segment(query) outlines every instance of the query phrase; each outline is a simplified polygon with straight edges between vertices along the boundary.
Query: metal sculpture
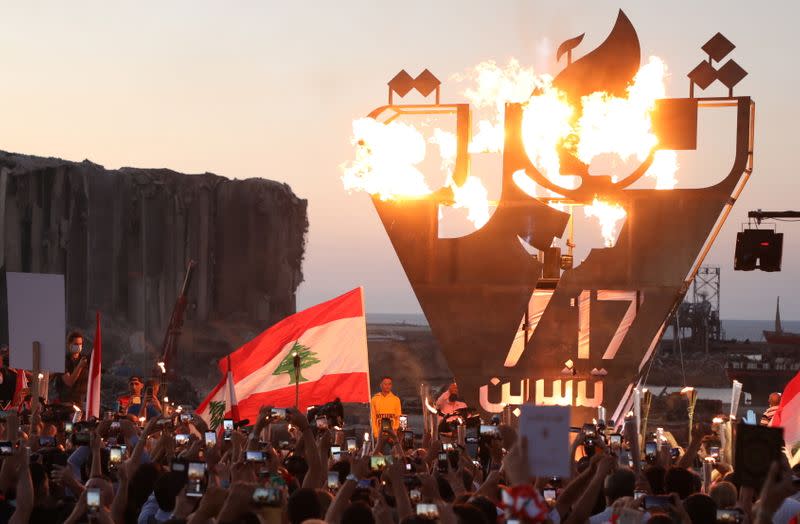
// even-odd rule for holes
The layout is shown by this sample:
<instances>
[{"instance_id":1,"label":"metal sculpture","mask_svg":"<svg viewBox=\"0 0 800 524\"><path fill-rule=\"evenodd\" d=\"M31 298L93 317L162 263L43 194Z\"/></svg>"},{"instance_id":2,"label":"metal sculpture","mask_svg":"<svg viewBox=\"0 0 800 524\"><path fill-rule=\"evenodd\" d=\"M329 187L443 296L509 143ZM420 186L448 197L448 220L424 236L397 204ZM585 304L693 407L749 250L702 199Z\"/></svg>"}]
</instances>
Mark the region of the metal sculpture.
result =
<instances>
[{"instance_id":1,"label":"metal sculpture","mask_svg":"<svg viewBox=\"0 0 800 524\"><path fill-rule=\"evenodd\" d=\"M734 106L737 114L735 155L728 175L708 188L665 191L628 188L649 168L655 150L632 173L616 182L609 176L589 176L588 167L568 152L561 151L562 173L580 176L581 184L575 189L558 186L538 171L526 155L521 138L521 104L506 104L501 200L487 224L473 233L459 238L438 238L438 207L451 201L450 189L444 188L423 199L383 201L373 196L374 205L431 327L467 401L490 413L500 413L505 406L526 403L572 405L574 422L596 416L598 405L606 405L616 421L627 411L631 393L663 332L666 320L679 303L752 171L754 102L747 96L733 97L733 86L747 73L731 60L719 69L713 66L734 48L719 33L703 48L710 57L690 74L690 97L659 99L653 118L660 149L696 150L698 110ZM623 206L628 217L613 248L594 249L575 269L569 263L543 276L543 262L523 249L519 239L544 252L564 233L570 216L521 191L511 176L522 168L538 184L574 202L586 202L599 195ZM582 35L563 43L557 54L568 54L568 65L553 81L573 99L598 90L615 93L624 90L640 66L639 38L629 20L621 11L610 35L598 48L572 63L572 51L581 41ZM403 71L389 83L389 104L373 111L369 116L385 123L407 114L455 114L457 124L458 152L452 180L461 185L469 173L470 108L468 104L439 104L439 81L426 70L415 79ZM402 96L415 88L425 96L436 90L435 104L395 105L392 94ZM704 89L717 79L729 87L729 97L695 98L694 86Z\"/></svg>"}]
</instances>

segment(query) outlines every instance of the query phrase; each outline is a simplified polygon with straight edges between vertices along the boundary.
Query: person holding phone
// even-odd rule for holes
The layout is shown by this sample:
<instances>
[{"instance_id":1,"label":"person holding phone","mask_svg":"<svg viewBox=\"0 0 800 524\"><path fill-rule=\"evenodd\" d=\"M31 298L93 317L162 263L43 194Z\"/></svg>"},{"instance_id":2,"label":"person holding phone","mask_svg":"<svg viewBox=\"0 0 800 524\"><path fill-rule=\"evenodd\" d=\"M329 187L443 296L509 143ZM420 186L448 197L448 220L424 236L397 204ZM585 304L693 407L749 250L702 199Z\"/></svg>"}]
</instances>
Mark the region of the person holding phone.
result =
<instances>
[{"instance_id":1,"label":"person holding phone","mask_svg":"<svg viewBox=\"0 0 800 524\"><path fill-rule=\"evenodd\" d=\"M56 387L59 397L60 403L68 403L82 407L85 401L88 385L88 374L86 371L88 367L88 359L83 353L83 335L78 331L72 331L67 338L67 351L65 365L65 372L56 376Z\"/></svg>"},{"instance_id":2,"label":"person holding phone","mask_svg":"<svg viewBox=\"0 0 800 524\"><path fill-rule=\"evenodd\" d=\"M129 394L118 397L120 412L129 416L140 417L142 413L146 413L148 419L161 416L160 404L155 396L153 387L149 384L145 389L145 384L139 375L134 375L129 378Z\"/></svg>"},{"instance_id":3,"label":"person holding phone","mask_svg":"<svg viewBox=\"0 0 800 524\"><path fill-rule=\"evenodd\" d=\"M391 429L396 432L400 424L399 418L402 413L401 402L399 398L392 391L393 382L391 376L385 376L381 378L380 386L381 390L373 396L370 402L373 434L377 439L382 430L383 419L390 419Z\"/></svg>"}]
</instances>

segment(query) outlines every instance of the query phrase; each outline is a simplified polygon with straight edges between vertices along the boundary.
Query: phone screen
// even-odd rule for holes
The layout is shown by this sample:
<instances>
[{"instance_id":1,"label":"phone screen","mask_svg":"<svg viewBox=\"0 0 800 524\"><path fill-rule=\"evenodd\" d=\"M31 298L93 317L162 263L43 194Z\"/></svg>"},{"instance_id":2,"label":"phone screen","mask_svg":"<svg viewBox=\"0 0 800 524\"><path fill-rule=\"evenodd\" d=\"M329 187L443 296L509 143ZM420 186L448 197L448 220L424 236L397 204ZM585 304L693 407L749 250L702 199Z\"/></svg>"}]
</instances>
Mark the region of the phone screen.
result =
<instances>
[{"instance_id":1,"label":"phone screen","mask_svg":"<svg viewBox=\"0 0 800 524\"><path fill-rule=\"evenodd\" d=\"M423 518L430 520L438 520L439 516L437 504L427 503L417 503L416 507L416 511L417 515Z\"/></svg>"},{"instance_id":2,"label":"phone screen","mask_svg":"<svg viewBox=\"0 0 800 524\"><path fill-rule=\"evenodd\" d=\"M255 450L246 450L246 462L264 462L264 455L263 451Z\"/></svg>"},{"instance_id":3,"label":"phone screen","mask_svg":"<svg viewBox=\"0 0 800 524\"><path fill-rule=\"evenodd\" d=\"M656 455L657 447L656 443L651 441L649 441L645 443L645 455L650 456L654 456Z\"/></svg>"},{"instance_id":4,"label":"phone screen","mask_svg":"<svg viewBox=\"0 0 800 524\"><path fill-rule=\"evenodd\" d=\"M349 452L353 452L357 451L357 443L355 438L347 438L346 441L347 449Z\"/></svg>"},{"instance_id":5,"label":"phone screen","mask_svg":"<svg viewBox=\"0 0 800 524\"><path fill-rule=\"evenodd\" d=\"M543 497L548 505L551 505L555 502L556 498L556 489L548 488L547 488L543 490Z\"/></svg>"},{"instance_id":6,"label":"phone screen","mask_svg":"<svg viewBox=\"0 0 800 524\"><path fill-rule=\"evenodd\" d=\"M736 509L718 509L716 513L716 522L719 524L739 524L743 522L743 514L740 510Z\"/></svg>"},{"instance_id":7,"label":"phone screen","mask_svg":"<svg viewBox=\"0 0 800 524\"><path fill-rule=\"evenodd\" d=\"M100 490L96 488L90 488L86 490L86 501L87 507L91 510L97 510L100 506Z\"/></svg>"},{"instance_id":8,"label":"phone screen","mask_svg":"<svg viewBox=\"0 0 800 524\"><path fill-rule=\"evenodd\" d=\"M118 464L122 462L122 452L121 448L117 447L112 447L109 451L109 464Z\"/></svg>"},{"instance_id":9,"label":"phone screen","mask_svg":"<svg viewBox=\"0 0 800 524\"><path fill-rule=\"evenodd\" d=\"M231 434L234 429L234 423L232 419L223 419L223 432L224 440L229 441L231 438Z\"/></svg>"},{"instance_id":10,"label":"phone screen","mask_svg":"<svg viewBox=\"0 0 800 524\"><path fill-rule=\"evenodd\" d=\"M216 445L217 441L216 433L212 431L208 431L204 433L205 446L208 447L213 447Z\"/></svg>"},{"instance_id":11,"label":"phone screen","mask_svg":"<svg viewBox=\"0 0 800 524\"><path fill-rule=\"evenodd\" d=\"M498 426L490 425L480 425L480 435L492 438L497 438L497 439L501 438Z\"/></svg>"},{"instance_id":12,"label":"phone screen","mask_svg":"<svg viewBox=\"0 0 800 524\"><path fill-rule=\"evenodd\" d=\"M270 414L270 418L277 421L281 421L286 420L287 416L286 409L284 408L273 408Z\"/></svg>"},{"instance_id":13,"label":"phone screen","mask_svg":"<svg viewBox=\"0 0 800 524\"><path fill-rule=\"evenodd\" d=\"M439 452L437 459L437 469L439 472L446 473L448 470L448 455L444 452Z\"/></svg>"},{"instance_id":14,"label":"phone screen","mask_svg":"<svg viewBox=\"0 0 800 524\"><path fill-rule=\"evenodd\" d=\"M203 493L203 481L205 473L205 463L199 462L189 462L187 470L187 477L186 496L193 497L202 497Z\"/></svg>"},{"instance_id":15,"label":"phone screen","mask_svg":"<svg viewBox=\"0 0 800 524\"><path fill-rule=\"evenodd\" d=\"M370 463L372 471L382 471L386 466L389 461L386 456L382 455L374 455L370 457Z\"/></svg>"},{"instance_id":16,"label":"phone screen","mask_svg":"<svg viewBox=\"0 0 800 524\"><path fill-rule=\"evenodd\" d=\"M671 498L667 496L663 496L645 495L644 498L644 509L648 510L651 509L662 508L664 509L669 507L672 503Z\"/></svg>"},{"instance_id":17,"label":"phone screen","mask_svg":"<svg viewBox=\"0 0 800 524\"><path fill-rule=\"evenodd\" d=\"M175 444L179 446L181 446L185 445L189 443L189 435L187 434L175 434L174 436Z\"/></svg>"},{"instance_id":18,"label":"phone screen","mask_svg":"<svg viewBox=\"0 0 800 524\"><path fill-rule=\"evenodd\" d=\"M339 478L339 473L335 471L328 471L327 487L331 490L335 490L339 489L340 485Z\"/></svg>"},{"instance_id":19,"label":"phone screen","mask_svg":"<svg viewBox=\"0 0 800 524\"><path fill-rule=\"evenodd\" d=\"M609 440L610 444L618 446L622 444L622 435L620 434L612 434L609 436Z\"/></svg>"}]
</instances>

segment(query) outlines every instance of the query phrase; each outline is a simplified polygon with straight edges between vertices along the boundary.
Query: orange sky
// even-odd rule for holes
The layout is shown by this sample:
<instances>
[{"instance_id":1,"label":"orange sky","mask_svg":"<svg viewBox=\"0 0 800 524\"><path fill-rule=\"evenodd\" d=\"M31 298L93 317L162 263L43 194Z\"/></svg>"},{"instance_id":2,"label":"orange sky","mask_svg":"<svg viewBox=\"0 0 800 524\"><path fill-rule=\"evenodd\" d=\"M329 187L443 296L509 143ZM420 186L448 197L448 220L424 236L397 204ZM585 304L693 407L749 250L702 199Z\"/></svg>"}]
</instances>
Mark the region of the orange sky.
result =
<instances>
[{"instance_id":1,"label":"orange sky","mask_svg":"<svg viewBox=\"0 0 800 524\"><path fill-rule=\"evenodd\" d=\"M299 307L304 307L361 284L367 288L367 309L373 312L417 312L418 305L367 196L343 192L338 166L353 155L349 141L351 120L385 102L386 82L403 67L414 75L427 66L443 81L443 101L463 101L450 78L485 59L505 62L512 56L545 72L558 72L551 50L562 40L587 31L576 57L591 49L607 35L621 6L638 30L644 56L655 54L663 58L671 69L668 96L687 96L686 74L703 56L698 47L719 30L738 46L731 56L750 73L735 92L753 96L757 103L756 172L706 262L723 266L722 313L723 318L770 318L774 313L774 296L781 294L785 319L800 318L800 297L796 296L800 262L800 225L784 224L784 272L774 274L732 272L734 238L749 209L799 209L800 203L792 153L800 144L794 125L800 120L794 94L798 82L796 28L800 8L793 2L770 2L768 10L748 2L652 2L476 1L334 2L184 2L81 3L41 2L0 6L0 112L0 149L77 160L87 158L105 166L166 167L185 172L212 172L235 178L259 176L288 182L299 196L309 199L310 229ZM701 140L713 153L725 157L726 119L722 118L701 129ZM713 170L698 159L686 161L687 173L679 172L680 185L690 185Z\"/></svg>"}]
</instances>

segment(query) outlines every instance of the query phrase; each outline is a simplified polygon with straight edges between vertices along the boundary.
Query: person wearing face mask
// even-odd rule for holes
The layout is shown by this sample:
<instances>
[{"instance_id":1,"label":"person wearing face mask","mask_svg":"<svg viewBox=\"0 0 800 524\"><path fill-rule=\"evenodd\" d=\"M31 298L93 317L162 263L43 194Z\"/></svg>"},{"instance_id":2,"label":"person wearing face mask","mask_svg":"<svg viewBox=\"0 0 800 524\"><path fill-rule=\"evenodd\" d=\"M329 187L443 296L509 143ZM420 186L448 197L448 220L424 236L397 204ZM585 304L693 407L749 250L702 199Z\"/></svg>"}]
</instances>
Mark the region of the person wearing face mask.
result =
<instances>
[{"instance_id":1,"label":"person wearing face mask","mask_svg":"<svg viewBox=\"0 0 800 524\"><path fill-rule=\"evenodd\" d=\"M88 380L88 374L86 370L88 366L88 358L81 356L83 347L83 335L79 332L75 331L70 333L67 340L67 352L65 366L65 372L56 377L59 399L61 403L71 403L75 405L81 406L85 400L86 396Z\"/></svg>"}]
</instances>

